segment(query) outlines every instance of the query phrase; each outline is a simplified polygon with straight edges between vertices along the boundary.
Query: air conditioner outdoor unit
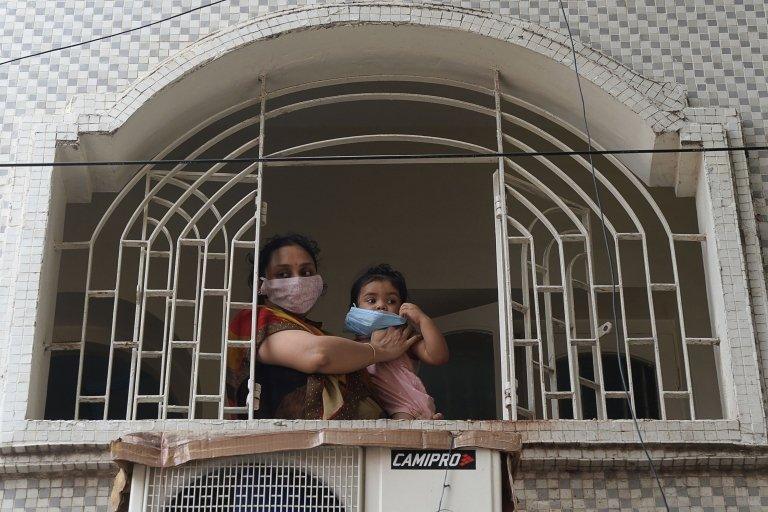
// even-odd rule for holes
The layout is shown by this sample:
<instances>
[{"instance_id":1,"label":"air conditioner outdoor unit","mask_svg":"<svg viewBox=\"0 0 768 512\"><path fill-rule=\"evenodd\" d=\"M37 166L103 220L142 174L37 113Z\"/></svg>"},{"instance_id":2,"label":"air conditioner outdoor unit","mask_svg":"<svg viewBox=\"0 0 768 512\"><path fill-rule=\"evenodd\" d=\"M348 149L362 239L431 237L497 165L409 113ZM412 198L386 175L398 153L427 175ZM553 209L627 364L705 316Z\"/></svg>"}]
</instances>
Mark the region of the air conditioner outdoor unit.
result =
<instances>
[{"instance_id":1,"label":"air conditioner outdoor unit","mask_svg":"<svg viewBox=\"0 0 768 512\"><path fill-rule=\"evenodd\" d=\"M170 468L157 468L135 465L129 499L129 512L191 512L210 511L233 512L390 512L449 510L453 512L468 511L501 512L501 470L499 453L488 449L456 450L401 450L386 448L362 448L347 446L327 446L319 448L196 461Z\"/></svg>"}]
</instances>

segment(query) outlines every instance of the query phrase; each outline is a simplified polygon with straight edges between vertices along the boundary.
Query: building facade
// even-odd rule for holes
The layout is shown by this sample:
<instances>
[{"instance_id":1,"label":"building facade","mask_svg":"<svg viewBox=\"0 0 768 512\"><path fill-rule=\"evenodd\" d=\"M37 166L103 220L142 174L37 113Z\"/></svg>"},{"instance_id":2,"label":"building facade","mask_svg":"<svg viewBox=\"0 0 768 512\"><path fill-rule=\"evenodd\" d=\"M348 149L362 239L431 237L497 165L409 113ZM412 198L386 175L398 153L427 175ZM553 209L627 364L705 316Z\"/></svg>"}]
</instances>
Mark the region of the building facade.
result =
<instances>
[{"instance_id":1,"label":"building facade","mask_svg":"<svg viewBox=\"0 0 768 512\"><path fill-rule=\"evenodd\" d=\"M366 2L298 4L224 2L130 34L0 66L4 84L0 146L5 162L58 164L0 168L0 501L2 510L105 510L118 472L109 443L134 432L209 436L326 429L443 431L518 434L522 446L506 464L504 506L518 510L658 510L664 507L630 411L655 463L670 506L680 510L760 510L767 507L768 334L765 277L767 151L722 149L766 145L768 42L763 2L697 2L565 3L574 49L558 2L400 3ZM415 301L439 321L454 353L451 365L421 373L447 420L297 421L252 418L259 394L254 381L245 404L228 404L223 397L227 349L252 346L252 340L228 340L227 324L234 310L252 308L245 259L265 237L285 231L311 232L323 246L322 271L330 288L314 313L340 333L349 284L360 267L386 259L406 271ZM2 7L3 59L120 31L195 7L187 2L116 4L10 2ZM550 154L587 148L577 77L581 80L591 140L596 149L646 148L695 151L587 156ZM184 159L319 156L346 155L346 162L322 160L185 164ZM368 155L443 153L442 159L366 161ZM542 152L537 158L497 157L495 153ZM146 161L129 165L74 164L95 161Z\"/></svg>"}]
</instances>

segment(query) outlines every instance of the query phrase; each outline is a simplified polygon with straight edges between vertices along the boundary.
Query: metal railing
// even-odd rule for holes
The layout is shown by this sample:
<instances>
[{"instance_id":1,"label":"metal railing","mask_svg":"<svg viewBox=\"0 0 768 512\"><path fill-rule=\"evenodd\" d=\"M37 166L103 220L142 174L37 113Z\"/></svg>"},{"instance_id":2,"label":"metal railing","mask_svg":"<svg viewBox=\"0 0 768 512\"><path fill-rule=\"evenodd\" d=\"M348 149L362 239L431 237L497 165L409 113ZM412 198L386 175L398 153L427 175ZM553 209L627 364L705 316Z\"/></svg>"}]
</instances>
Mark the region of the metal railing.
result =
<instances>
[{"instance_id":1,"label":"metal railing","mask_svg":"<svg viewBox=\"0 0 768 512\"><path fill-rule=\"evenodd\" d=\"M590 177L590 164L580 156L568 157L567 163L542 156L524 160L459 157L432 161L440 165L485 164L496 167L494 179L496 239L504 418L561 418L561 405L570 401L573 418L584 418L582 398L586 390L594 396L598 418L608 418L606 400L627 400L622 389L607 389L603 370L604 355L615 351L607 340L617 333L625 361L650 347L656 389L644 390L658 395L660 419L667 419L667 400L686 400L690 420L696 418L688 347L711 346L717 358L719 339L687 336L675 244L702 243L706 237L697 233L673 233L663 211L645 185L617 159L608 155L596 164L595 177L612 206L602 213L616 263L615 288L595 260L607 256L595 247L601 235L601 213L583 177ZM82 404L98 404L104 419L110 417L113 369L119 350L131 354L125 419L136 419L141 404L152 404L157 418L196 417L198 407L215 407L218 419L240 414L252 419L258 406L255 345L256 315L252 315L251 336L248 340L229 339L228 323L233 312L256 307L256 274L247 301L234 295L237 254L251 253L258 269L258 248L263 214L262 177L265 166L406 165L420 161L358 160L351 158L342 162L307 161L254 163L238 167L216 164L201 172L189 164L143 166L119 192L94 229L90 240L61 243L63 251L88 251L81 339L54 341L49 349L80 352L74 418L80 418ZM329 80L268 92L263 78L256 98L235 106L187 131L156 158L168 158L210 127L225 126L183 155L194 160L230 140L241 141L225 157L236 158L245 155L284 157L359 143L400 142L441 146L482 154L508 150L531 151L549 148L568 150L581 138L577 130L539 108L502 92L498 74L494 74L494 87L416 76L368 76ZM494 149L460 139L409 133L366 133L302 143L267 154L265 147L268 122L306 109L366 101L429 104L487 117L490 134L496 134ZM99 300L113 301L107 370L102 394L83 395L85 356L89 342L89 303ZM662 361L654 293L673 293L676 310L676 328L685 382L681 389L666 389ZM641 335L631 333L625 294L628 288L622 262L625 241L640 244L641 284L633 286L645 295L647 332ZM244 404L228 404L225 396L227 351L234 348L249 349L249 394ZM118 244L112 286L95 289L95 249L102 243ZM340 85L373 87L393 82L461 92L456 97L418 92L339 92L333 88ZM648 234L664 239L671 281L653 281ZM220 338L214 350L204 350L201 334L213 301L219 301ZM139 188L142 194L114 243L106 226ZM128 339L120 338L117 327L120 299L130 295L133 302L133 331ZM145 319L153 301L161 302L162 339L147 340ZM216 391L201 392L200 366L206 360L218 367ZM159 387L152 394L141 391L140 376L148 363L158 368ZM569 387L558 387L556 357L567 356ZM619 313L617 326L600 307L601 302L615 298ZM629 407L633 407L636 394L631 365L626 363ZM180 378L189 386L184 404L171 401ZM585 349L592 355L591 377L579 368L579 355ZM177 370L174 359L181 350L189 364L188 374ZM191 326L189 338L176 339L180 321ZM248 117L226 124L231 115L246 112ZM187 268L189 250L194 254L192 271ZM136 282L124 283L127 274L136 275ZM294 94L305 94L297 101L287 102Z\"/></svg>"}]
</instances>

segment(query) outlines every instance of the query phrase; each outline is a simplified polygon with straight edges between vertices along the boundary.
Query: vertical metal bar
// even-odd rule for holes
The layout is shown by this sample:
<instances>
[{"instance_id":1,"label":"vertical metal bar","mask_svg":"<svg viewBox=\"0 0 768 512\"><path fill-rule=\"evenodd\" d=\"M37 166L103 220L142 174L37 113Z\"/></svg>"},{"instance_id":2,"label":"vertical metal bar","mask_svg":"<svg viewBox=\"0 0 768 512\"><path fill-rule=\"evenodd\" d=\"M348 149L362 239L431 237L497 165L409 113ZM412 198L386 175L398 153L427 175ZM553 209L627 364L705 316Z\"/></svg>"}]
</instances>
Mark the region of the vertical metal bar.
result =
<instances>
[{"instance_id":1,"label":"vertical metal bar","mask_svg":"<svg viewBox=\"0 0 768 512\"><path fill-rule=\"evenodd\" d=\"M363 463L365 455L364 448L360 447L354 447L354 473L355 477L353 485L356 492L355 511L358 512L363 509L365 496L364 495L364 487L363 482L365 482L365 464Z\"/></svg>"},{"instance_id":2,"label":"vertical metal bar","mask_svg":"<svg viewBox=\"0 0 768 512\"><path fill-rule=\"evenodd\" d=\"M502 393L503 419L517 420L517 387L515 371L515 360L514 347L511 343L514 338L511 302L511 291L508 235L506 222L507 211L504 176L505 172L503 156L498 158L498 170L494 174L494 187L498 296L499 300L500 348L502 379L506 379L506 383L502 380ZM497 151L503 154L503 146L501 116L500 79L498 70L494 70L494 89Z\"/></svg>"},{"instance_id":3,"label":"vertical metal bar","mask_svg":"<svg viewBox=\"0 0 768 512\"><path fill-rule=\"evenodd\" d=\"M170 331L169 328L170 315L173 307L173 299L171 294L165 300L163 323L163 331L160 350L160 373L158 385L159 387L158 394L162 395L164 391L166 349ZM172 278L173 272L173 265L175 254L173 241L170 237L168 241L169 245L166 284L166 289L171 291L173 282ZM167 417L164 404L164 400L158 403L158 419L162 419Z\"/></svg>"},{"instance_id":4,"label":"vertical metal bar","mask_svg":"<svg viewBox=\"0 0 768 512\"><path fill-rule=\"evenodd\" d=\"M129 419L136 419L138 402L136 397L140 394L140 378L141 374L144 332L147 304L147 295L146 291L149 285L149 269L148 263L142 281L137 289L141 292L141 298L137 297L137 308L136 317L134 323L134 329L133 340L138 344L131 350L136 356L135 364L132 362L132 373L129 381L127 410L126 413L131 415ZM170 247L172 247L172 239L168 230L163 228L163 233ZM147 262L151 257L151 251L148 244L145 250L145 255ZM158 221L148 216L145 222L150 223L155 223ZM170 269L169 267L167 281L170 281ZM158 403L158 410L162 406ZM135 329L138 324L138 331Z\"/></svg>"},{"instance_id":5,"label":"vertical metal bar","mask_svg":"<svg viewBox=\"0 0 768 512\"><path fill-rule=\"evenodd\" d=\"M137 280L144 283L137 288L133 330L131 342L140 343L139 336L143 332L144 316L144 311L146 307L146 294L149 272L151 245L148 243L139 247L139 268L137 274ZM136 397L140 377L136 375L137 359L139 351L136 347L132 347L129 374L128 394L126 404L126 419L135 419ZM140 240L146 241L149 203L145 203L142 213ZM150 179L148 175L145 181L145 197L150 189Z\"/></svg>"},{"instance_id":6,"label":"vertical metal bar","mask_svg":"<svg viewBox=\"0 0 768 512\"><path fill-rule=\"evenodd\" d=\"M680 326L681 341L683 350L684 367L688 397L690 416L691 421L696 419L690 364L686 331L679 275L677 263L675 243L670 233L668 236L668 242L670 249L675 290L676 304ZM659 346L658 340L654 345ZM666 399L662 393L662 400Z\"/></svg>"},{"instance_id":7,"label":"vertical metal bar","mask_svg":"<svg viewBox=\"0 0 768 512\"><path fill-rule=\"evenodd\" d=\"M179 276L181 257L181 236L176 241L176 250L171 255L174 259L172 285L170 289L171 305L171 312L168 324L167 331L164 335L163 344L163 365L165 369L162 394L163 418L167 418L167 412L170 393L171 374L173 358L172 359L173 350L172 341L175 330L176 322L176 316L178 304ZM196 275L195 279L196 287L193 306L196 311L199 293L199 267L200 253L198 247L197 252ZM179 209L178 213L189 222L191 218L183 209ZM196 225L192 227L195 238L200 239L200 233ZM167 201L168 205L173 204ZM165 204L164 200L160 203ZM194 331L192 337L194 340ZM189 417L189 408L187 412Z\"/></svg>"},{"instance_id":8,"label":"vertical metal bar","mask_svg":"<svg viewBox=\"0 0 768 512\"><path fill-rule=\"evenodd\" d=\"M615 263L616 261L616 288L618 289L622 318L622 327L624 334L624 361L626 362L627 380L628 406L631 410L632 414L636 416L636 412L634 394L634 379L631 366L631 345L628 340L629 336L629 330L627 322L626 305L623 272L621 268L621 264L620 241L614 233ZM652 295L649 299L649 314L655 346L654 351L658 353L658 347L656 326L653 307ZM656 364L657 374L661 375L660 359L656 358ZM644 271L649 272L648 260L644 258ZM648 281L648 294L652 294L650 287L650 281ZM612 290L611 299L614 302L615 298ZM661 402L663 399L663 394L659 394ZM643 246L645 250L645 243L643 240ZM611 257L607 253L605 257Z\"/></svg>"},{"instance_id":9,"label":"vertical metal bar","mask_svg":"<svg viewBox=\"0 0 768 512\"><path fill-rule=\"evenodd\" d=\"M539 297L537 292L538 284L535 243L532 233L528 230L517 220L507 215L507 222L527 239L527 242L532 273L533 305L535 313L533 317L536 319L536 331L538 354L540 395L542 406L542 418L547 419L549 415L547 409L546 388L544 378L544 373L550 366L544 359L543 338L543 334L540 321L541 308L539 302ZM532 410L535 415L535 402ZM546 293L546 298L550 295ZM550 376L553 374L549 372Z\"/></svg>"},{"instance_id":10,"label":"vertical metal bar","mask_svg":"<svg viewBox=\"0 0 768 512\"><path fill-rule=\"evenodd\" d=\"M108 420L108 415L111 381L113 363L115 335L119 297L119 285L121 277L121 273L123 254L123 246L122 241L119 244L116 277L116 282L114 291L113 302L112 323L110 331L109 347L107 369L107 373L105 387L103 419Z\"/></svg>"},{"instance_id":11,"label":"vertical metal bar","mask_svg":"<svg viewBox=\"0 0 768 512\"><path fill-rule=\"evenodd\" d=\"M578 338L578 332L576 322L575 297L574 290L573 264L579 256L575 256L571 261L566 268L565 278L563 283L564 295L564 309L568 308L568 314L572 322L571 329L571 339ZM573 372L575 376L576 389L574 391L574 399L575 407L580 411L578 417L574 411L574 417L579 419L583 418L582 389L582 385L580 377L579 350L579 345L569 343L567 349L573 361ZM569 297L566 304L565 297ZM567 295L564 293L567 288Z\"/></svg>"},{"instance_id":12,"label":"vertical metal bar","mask_svg":"<svg viewBox=\"0 0 768 512\"><path fill-rule=\"evenodd\" d=\"M563 300L563 307L566 336L566 351L568 358L571 389L572 394L571 399L574 419L582 419L580 388L578 377L578 363L572 352L573 330L575 326L575 319L571 316L571 311L568 305L571 299L571 295L565 280L566 276L565 267L565 255L563 243L558 234L553 233L557 240Z\"/></svg>"},{"instance_id":13,"label":"vertical metal bar","mask_svg":"<svg viewBox=\"0 0 768 512\"><path fill-rule=\"evenodd\" d=\"M86 345L87 330L88 322L91 279L92 275L92 267L95 236L89 241L89 251L86 272L86 281L84 293L84 308L82 325L81 330L81 342L79 354L78 371L76 389L76 395L74 415L74 419L80 419L80 408L81 394L84 360Z\"/></svg>"},{"instance_id":14,"label":"vertical metal bar","mask_svg":"<svg viewBox=\"0 0 768 512\"><path fill-rule=\"evenodd\" d=\"M228 351L229 329L229 313L231 309L234 268L235 244L238 238L239 231L233 236L228 256L224 256L227 260L225 271L226 275L226 296L224 300L224 311L222 319L221 332L220 363L219 386L219 391L220 399L218 415L219 419L224 419L224 410L226 406L226 383L228 367L227 361Z\"/></svg>"},{"instance_id":15,"label":"vertical metal bar","mask_svg":"<svg viewBox=\"0 0 768 512\"><path fill-rule=\"evenodd\" d=\"M255 215L251 219L247 220L238 230L233 236L231 242L229 273L227 283L227 295L226 297L227 317L231 308L232 298L232 292L234 269L234 260L235 250L242 237L250 228L255 221ZM229 348L229 326L228 321L222 321L222 337L221 356L223 363L223 371L220 375L219 392L223 397L226 393L226 360ZM219 415L223 420L224 410L224 404L221 405ZM250 307L255 308L255 302L252 302Z\"/></svg>"},{"instance_id":16,"label":"vertical metal bar","mask_svg":"<svg viewBox=\"0 0 768 512\"><path fill-rule=\"evenodd\" d=\"M228 241L226 235L224 237L223 260L223 274L222 278L226 292L222 300L220 347L219 370L219 376L226 378L227 365L226 354L226 343L228 336L228 326L231 297L232 262ZM226 388L220 385L218 396L218 418L223 420L223 414L226 401Z\"/></svg>"},{"instance_id":17,"label":"vertical metal bar","mask_svg":"<svg viewBox=\"0 0 768 512\"><path fill-rule=\"evenodd\" d=\"M528 260L528 252L521 246L520 251L521 287L522 298L521 302L524 310L524 339L532 339L531 314L531 306L529 280L529 271L535 272L535 266L529 269ZM526 381L527 389L527 407L531 412L531 416L535 418L535 397L534 380L533 357L533 347L526 344L525 349Z\"/></svg>"},{"instance_id":18,"label":"vertical metal bar","mask_svg":"<svg viewBox=\"0 0 768 512\"><path fill-rule=\"evenodd\" d=\"M256 350L257 312L257 308L259 255L263 182L263 162L259 160L257 172L256 219L254 227L254 269L252 287L252 313L251 318L249 375L248 386L249 390L247 399L248 419L254 419L254 405L256 392L255 369L257 355ZM260 78L260 94L261 98L260 105L259 140L258 152L259 158L263 158L265 141L265 113L267 97L266 88L266 78L263 74Z\"/></svg>"},{"instance_id":19,"label":"vertical metal bar","mask_svg":"<svg viewBox=\"0 0 768 512\"><path fill-rule=\"evenodd\" d=\"M594 261L594 256L592 252L592 240L591 217L589 210L586 208L582 215L582 222L587 233L584 245L586 258L588 280L587 284L588 288L588 312L591 322L591 335L596 341L595 345L591 348L593 367L593 377L598 386L596 393L597 413L598 419L607 419L607 409L605 395L605 382L603 373L601 340L598 330L598 323L599 323L593 263ZM618 326L613 326L613 329L618 329Z\"/></svg>"},{"instance_id":20,"label":"vertical metal bar","mask_svg":"<svg viewBox=\"0 0 768 512\"><path fill-rule=\"evenodd\" d=\"M196 279L195 300L192 323L193 329L191 340L198 344L200 335L199 332L204 303L205 273L205 269L200 268L205 264L201 256L207 248L207 243L205 248L201 249L199 245L194 246L197 248L196 260ZM194 419L196 380L196 367L194 353L193 349L191 364L189 392L188 415L188 419Z\"/></svg>"},{"instance_id":21,"label":"vertical metal bar","mask_svg":"<svg viewBox=\"0 0 768 512\"><path fill-rule=\"evenodd\" d=\"M519 192L509 185L505 185L506 190L510 194L527 209L547 228L557 245L558 249L560 273L560 285L563 297L563 302L564 318L566 334L566 352L568 356L571 386L571 400L573 405L574 415L574 419L581 419L581 412L576 406L576 399L578 378L570 348L573 340L572 329L574 319L571 317L570 310L568 306L570 296L566 280L565 256L562 237L558 231L545 215L532 203ZM553 196L553 200L558 201Z\"/></svg>"},{"instance_id":22,"label":"vertical metal bar","mask_svg":"<svg viewBox=\"0 0 768 512\"><path fill-rule=\"evenodd\" d=\"M163 419L167 418L170 389L170 383L173 355L173 348L172 344L175 328L177 310L178 304L179 272L181 249L181 245L177 238L176 245L176 249L174 257L173 274L173 281L171 295L171 313L167 330L168 334L164 337L163 344L163 365L165 366L163 388L162 394L163 398L162 406L163 410ZM197 298L195 295L195 302Z\"/></svg>"},{"instance_id":23,"label":"vertical metal bar","mask_svg":"<svg viewBox=\"0 0 768 512\"><path fill-rule=\"evenodd\" d=\"M195 419L197 396L198 378L199 358L201 339L201 334L203 325L204 309L207 284L209 241L207 237L203 240L202 259L198 253L198 274L201 274L198 284L198 307L195 308L196 314L194 321L194 326L193 343L191 357L191 366L189 412L188 419Z\"/></svg>"},{"instance_id":24,"label":"vertical metal bar","mask_svg":"<svg viewBox=\"0 0 768 512\"><path fill-rule=\"evenodd\" d=\"M151 477L154 473L153 469L146 466L136 465L132 478L139 478L142 492L140 501L136 504L140 507L139 510L149 510L147 506L148 495L151 493ZM131 505L129 501L129 508Z\"/></svg>"},{"instance_id":25,"label":"vertical metal bar","mask_svg":"<svg viewBox=\"0 0 768 512\"><path fill-rule=\"evenodd\" d=\"M514 360L514 348L511 344L512 337L508 332L512 330L511 319L511 309L509 301L509 290L510 286L508 268L505 264L508 260L505 256L507 243L507 235L502 225L506 218L505 197L498 194L498 170L494 175L494 184L496 228L497 272L499 316L499 348L502 383L502 411L503 419L517 419L516 398L516 384Z\"/></svg>"},{"instance_id":26,"label":"vertical metal bar","mask_svg":"<svg viewBox=\"0 0 768 512\"><path fill-rule=\"evenodd\" d=\"M547 359L546 364L553 370L548 372L549 376L549 389L552 391L557 390L556 369L556 354L553 310L551 299L551 294L544 293L544 318L546 331L547 351ZM543 278L542 286L551 286L550 251L555 242L553 238L547 245L542 255ZM553 399L552 404L552 419L559 419L559 401ZM545 399L544 404L545 410L549 405L548 400ZM547 416L545 413L544 417L546 420Z\"/></svg>"}]
</instances>

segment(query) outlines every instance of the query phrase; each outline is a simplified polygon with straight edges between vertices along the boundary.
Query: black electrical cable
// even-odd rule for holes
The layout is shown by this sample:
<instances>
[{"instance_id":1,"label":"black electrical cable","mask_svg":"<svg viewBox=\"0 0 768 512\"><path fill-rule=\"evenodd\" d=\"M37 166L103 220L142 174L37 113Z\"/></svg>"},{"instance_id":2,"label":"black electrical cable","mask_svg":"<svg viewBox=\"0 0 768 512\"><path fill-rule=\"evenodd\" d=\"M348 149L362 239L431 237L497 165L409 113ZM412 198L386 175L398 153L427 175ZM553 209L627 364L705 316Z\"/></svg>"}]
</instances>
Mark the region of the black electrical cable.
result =
<instances>
[{"instance_id":1,"label":"black electrical cable","mask_svg":"<svg viewBox=\"0 0 768 512\"><path fill-rule=\"evenodd\" d=\"M0 168L39 167L123 166L169 164L211 164L262 163L319 162L337 161L341 162L353 160L367 161L390 160L436 160L458 158L488 158L495 159L501 157L510 158L576 156L590 156L599 155L648 154L687 153L710 152L715 153L745 151L768 151L768 146L740 146L734 147L655 149L582 150L560 151L501 152L477 153L441 153L407 154L341 155L274 157L209 158L193 159L162 159L66 162L10 162L0 163Z\"/></svg>"},{"instance_id":2,"label":"black electrical cable","mask_svg":"<svg viewBox=\"0 0 768 512\"><path fill-rule=\"evenodd\" d=\"M229 0L217 0L165 18L139 26L96 38L46 50L13 58L0 62L0 66L39 56L81 46L130 33L136 31L140 30L178 18L199 10L201 10Z\"/></svg>"},{"instance_id":3,"label":"black electrical cable","mask_svg":"<svg viewBox=\"0 0 768 512\"><path fill-rule=\"evenodd\" d=\"M611 282L611 303L616 343L617 359L623 391L625 392L629 410L633 421L638 438L650 466L651 471L661 493L665 508L669 512L670 509L663 486L657 472L654 462L644 441L634 408L632 398L629 391L623 368L624 363L630 366L629 354L626 354L622 362L620 340L618 329L618 317L616 309L616 281L614 275L614 264L608 240L608 235L605 223L599 187L597 181L596 174L591 153L589 159L596 201L600 217L600 222L606 253L608 259ZM586 105L580 79L574 39L567 16L563 0L558 0L565 23L568 32L581 105L586 137L589 150L593 149L589 130ZM662 395L659 400L665 400Z\"/></svg>"}]
</instances>

